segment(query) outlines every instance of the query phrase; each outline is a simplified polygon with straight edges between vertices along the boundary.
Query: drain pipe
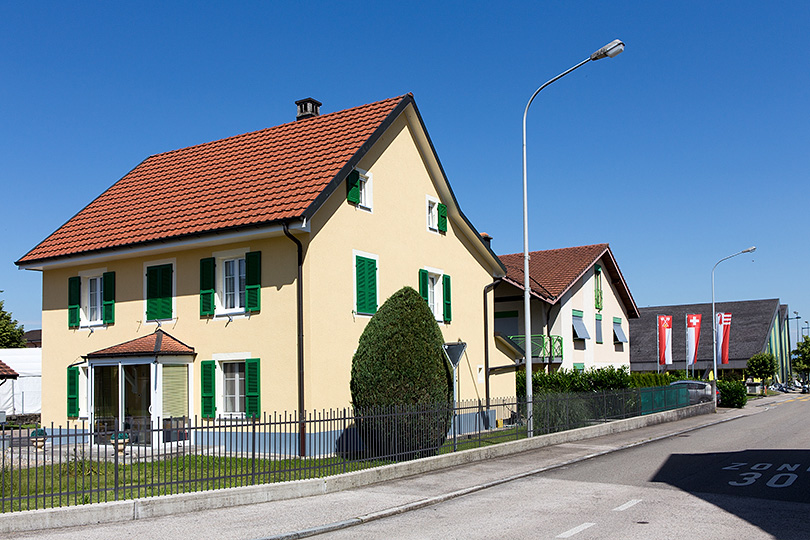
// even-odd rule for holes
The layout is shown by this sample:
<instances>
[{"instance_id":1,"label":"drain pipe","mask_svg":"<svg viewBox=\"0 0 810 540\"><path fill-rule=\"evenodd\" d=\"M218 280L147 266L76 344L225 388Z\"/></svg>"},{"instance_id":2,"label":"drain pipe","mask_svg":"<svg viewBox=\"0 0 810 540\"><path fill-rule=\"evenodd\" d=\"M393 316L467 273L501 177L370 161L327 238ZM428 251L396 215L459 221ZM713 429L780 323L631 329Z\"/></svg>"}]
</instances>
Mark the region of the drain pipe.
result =
<instances>
[{"instance_id":1,"label":"drain pipe","mask_svg":"<svg viewBox=\"0 0 810 540\"><path fill-rule=\"evenodd\" d=\"M489 372L489 344L488 313L488 306L487 297L488 293L496 287L503 280L499 278L484 287L483 292L484 333L484 357L485 385L486 407L488 411L490 407L490 395Z\"/></svg>"},{"instance_id":2,"label":"drain pipe","mask_svg":"<svg viewBox=\"0 0 810 540\"><path fill-rule=\"evenodd\" d=\"M284 234L297 245L297 280L296 284L297 294L297 352L298 374L298 408L299 430L299 456L304 457L306 454L306 436L304 382L304 342L303 319L303 247L301 242L289 232L288 222L283 222L283 228Z\"/></svg>"}]
</instances>

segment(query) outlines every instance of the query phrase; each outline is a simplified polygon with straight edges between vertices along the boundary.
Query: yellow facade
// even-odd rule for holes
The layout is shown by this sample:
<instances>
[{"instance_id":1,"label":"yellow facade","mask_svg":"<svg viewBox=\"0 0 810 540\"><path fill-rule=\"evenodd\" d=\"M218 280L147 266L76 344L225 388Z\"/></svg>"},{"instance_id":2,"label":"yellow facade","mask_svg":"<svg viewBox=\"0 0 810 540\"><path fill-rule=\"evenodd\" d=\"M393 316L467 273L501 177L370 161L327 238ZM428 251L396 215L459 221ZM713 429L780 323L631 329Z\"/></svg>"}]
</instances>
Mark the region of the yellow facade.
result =
<instances>
[{"instance_id":1,"label":"yellow facade","mask_svg":"<svg viewBox=\"0 0 810 540\"><path fill-rule=\"evenodd\" d=\"M196 351L189 373L193 383L189 402L191 416L201 416L200 362L260 358L261 411L294 411L298 406L297 246L277 227L216 238L208 237L136 251L124 249L88 260L65 261L43 266L43 423L66 423L67 366L86 366L84 355L155 332L159 324L145 320L146 267L171 263L173 270L173 319L161 321L160 328ZM290 229L304 247L303 286L304 407L309 411L350 405L349 385L352 356L370 315L356 314L355 255L372 256L377 260L378 305L406 284L418 290L418 270L428 269L452 276L452 323L438 323L446 341L466 341L468 350L458 369L460 399L484 398L484 331L483 290L501 271L459 212L412 106L394 121L361 160L357 167L368 179L366 208L348 203L343 185L331 194L310 220ZM200 259L216 257L217 261L261 251L261 309L258 313L200 316ZM76 275L97 275L115 271L115 324L68 329L68 279ZM448 205L448 232L439 234L428 227L427 207L431 199ZM514 396L514 374L499 374L490 379L492 397ZM493 296L490 292L487 317L490 330L491 367L512 363L496 353L493 336ZM82 378L81 418L89 418L88 379ZM218 372L218 392L223 380Z\"/></svg>"}]
</instances>

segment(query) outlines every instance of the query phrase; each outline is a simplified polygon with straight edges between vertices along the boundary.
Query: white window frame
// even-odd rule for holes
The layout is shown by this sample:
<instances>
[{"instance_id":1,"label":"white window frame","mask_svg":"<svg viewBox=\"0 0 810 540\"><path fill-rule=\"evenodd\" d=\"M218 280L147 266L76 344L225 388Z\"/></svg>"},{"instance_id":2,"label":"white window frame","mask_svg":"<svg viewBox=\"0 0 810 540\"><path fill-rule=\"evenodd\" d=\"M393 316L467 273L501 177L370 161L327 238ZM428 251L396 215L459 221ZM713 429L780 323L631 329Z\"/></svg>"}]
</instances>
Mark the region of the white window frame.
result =
<instances>
[{"instance_id":1,"label":"white window frame","mask_svg":"<svg viewBox=\"0 0 810 540\"><path fill-rule=\"evenodd\" d=\"M426 227L429 232L439 234L438 223L438 206L440 202L439 199L426 194Z\"/></svg>"},{"instance_id":2,"label":"white window frame","mask_svg":"<svg viewBox=\"0 0 810 540\"><path fill-rule=\"evenodd\" d=\"M211 356L215 363L215 377L216 393L215 400L217 413L215 417L225 419L238 419L245 418L245 411L237 412L226 412L225 407L226 400L225 395L225 384L226 380L225 367L226 364L235 364L240 363L246 366L246 361L250 358L255 357L249 352L238 352L234 353L216 353ZM243 395L246 401L246 388L244 376L246 369L243 369Z\"/></svg>"},{"instance_id":3,"label":"white window frame","mask_svg":"<svg viewBox=\"0 0 810 540\"><path fill-rule=\"evenodd\" d=\"M165 322L170 323L176 321L178 317L177 308L177 265L176 258L165 259L149 261L143 263L143 306L142 319L144 324L160 326ZM149 267L172 264L172 319L151 320L147 320L146 314L147 310L147 270Z\"/></svg>"},{"instance_id":4,"label":"white window frame","mask_svg":"<svg viewBox=\"0 0 810 540\"><path fill-rule=\"evenodd\" d=\"M428 274L428 305L435 318L438 323L444 324L444 304L443 281L444 271L440 269L429 267L424 267ZM433 280L433 284L431 286L431 280Z\"/></svg>"},{"instance_id":5,"label":"white window frame","mask_svg":"<svg viewBox=\"0 0 810 540\"><path fill-rule=\"evenodd\" d=\"M359 201L356 207L369 212L373 212L373 176L371 172L356 168L359 175L358 179L359 197Z\"/></svg>"},{"instance_id":6,"label":"white window frame","mask_svg":"<svg viewBox=\"0 0 810 540\"><path fill-rule=\"evenodd\" d=\"M242 292L243 305L230 308L225 308L225 267L227 261L237 261L237 267L240 260L245 261L246 255L250 250L249 248L242 248L238 249L230 250L211 253L215 261L215 316L223 316L246 315L245 300L245 293L243 289ZM237 305L240 294L238 283L235 293L237 296ZM246 261L245 264L245 273L246 271Z\"/></svg>"},{"instance_id":7,"label":"white window frame","mask_svg":"<svg viewBox=\"0 0 810 540\"><path fill-rule=\"evenodd\" d=\"M80 328L100 327L104 327L103 316L103 274L108 270L105 268L98 268L79 272L80 282ZM90 280L98 280L99 288L97 292L98 308L98 319L90 320Z\"/></svg>"},{"instance_id":8,"label":"white window frame","mask_svg":"<svg viewBox=\"0 0 810 540\"><path fill-rule=\"evenodd\" d=\"M357 250L352 250L351 264L352 272L352 295L351 300L352 312L356 317L371 318L373 314L358 313L356 310L357 306L357 289L356 260L358 256L374 260L376 269L376 277L375 281L376 285L376 296L379 309L380 291L380 272L379 255Z\"/></svg>"},{"instance_id":9,"label":"white window frame","mask_svg":"<svg viewBox=\"0 0 810 540\"><path fill-rule=\"evenodd\" d=\"M221 363L222 379L223 383L222 385L223 415L231 417L244 417L245 413L246 390L245 383L245 369L246 363L243 359L242 361L230 361ZM234 410L228 410L228 402L227 383L231 378L227 368L231 366L241 366L241 370L237 370L233 378L235 385L235 392L233 396L235 402ZM240 408L240 401L241 403L241 411Z\"/></svg>"}]
</instances>

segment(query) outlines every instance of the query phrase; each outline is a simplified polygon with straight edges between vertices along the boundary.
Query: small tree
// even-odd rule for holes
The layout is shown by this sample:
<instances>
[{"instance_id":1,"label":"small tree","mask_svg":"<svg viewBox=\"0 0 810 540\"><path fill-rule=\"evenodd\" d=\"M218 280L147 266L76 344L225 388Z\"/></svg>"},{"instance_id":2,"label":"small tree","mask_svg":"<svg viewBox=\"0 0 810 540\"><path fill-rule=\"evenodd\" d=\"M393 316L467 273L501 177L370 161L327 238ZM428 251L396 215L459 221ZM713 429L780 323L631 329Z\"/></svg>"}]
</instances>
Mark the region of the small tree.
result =
<instances>
[{"instance_id":1,"label":"small tree","mask_svg":"<svg viewBox=\"0 0 810 540\"><path fill-rule=\"evenodd\" d=\"M764 395L767 380L773 377L776 371L777 367L776 361L772 353L757 353L748 360L746 369L749 375L756 379L762 379L762 392Z\"/></svg>"},{"instance_id":2,"label":"small tree","mask_svg":"<svg viewBox=\"0 0 810 540\"><path fill-rule=\"evenodd\" d=\"M444 441L449 428L452 398L452 377L443 349L443 338L434 316L423 298L413 288L405 287L392 295L380 308L368 323L360 339L352 364L350 387L353 404L359 416L358 427L367 455L387 456L400 460L416 458L434 454Z\"/></svg>"},{"instance_id":3,"label":"small tree","mask_svg":"<svg viewBox=\"0 0 810 540\"><path fill-rule=\"evenodd\" d=\"M10 313L4 310L4 302L0 300L0 348L22 348L26 346L26 341L24 337L24 329L23 325L19 325L17 321L12 318Z\"/></svg>"},{"instance_id":4,"label":"small tree","mask_svg":"<svg viewBox=\"0 0 810 540\"><path fill-rule=\"evenodd\" d=\"M810 372L810 336L804 336L803 341L797 343L797 347L792 353L793 356L791 362L793 371L801 374L803 382L807 383Z\"/></svg>"}]
</instances>

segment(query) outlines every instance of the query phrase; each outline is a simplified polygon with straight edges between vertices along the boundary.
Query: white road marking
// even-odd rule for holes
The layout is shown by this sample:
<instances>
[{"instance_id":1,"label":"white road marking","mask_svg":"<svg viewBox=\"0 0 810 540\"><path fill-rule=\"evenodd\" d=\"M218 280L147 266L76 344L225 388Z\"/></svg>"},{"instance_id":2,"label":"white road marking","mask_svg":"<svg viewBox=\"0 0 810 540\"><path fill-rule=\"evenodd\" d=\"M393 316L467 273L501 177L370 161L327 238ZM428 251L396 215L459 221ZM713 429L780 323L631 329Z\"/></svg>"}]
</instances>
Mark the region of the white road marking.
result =
<instances>
[{"instance_id":1,"label":"white road marking","mask_svg":"<svg viewBox=\"0 0 810 540\"><path fill-rule=\"evenodd\" d=\"M583 523L583 524L559 535L555 538L568 538L596 524L594 523Z\"/></svg>"},{"instance_id":2,"label":"white road marking","mask_svg":"<svg viewBox=\"0 0 810 540\"><path fill-rule=\"evenodd\" d=\"M628 509L642 501L641 499L633 499L620 506L613 509L613 511L623 511Z\"/></svg>"}]
</instances>

